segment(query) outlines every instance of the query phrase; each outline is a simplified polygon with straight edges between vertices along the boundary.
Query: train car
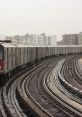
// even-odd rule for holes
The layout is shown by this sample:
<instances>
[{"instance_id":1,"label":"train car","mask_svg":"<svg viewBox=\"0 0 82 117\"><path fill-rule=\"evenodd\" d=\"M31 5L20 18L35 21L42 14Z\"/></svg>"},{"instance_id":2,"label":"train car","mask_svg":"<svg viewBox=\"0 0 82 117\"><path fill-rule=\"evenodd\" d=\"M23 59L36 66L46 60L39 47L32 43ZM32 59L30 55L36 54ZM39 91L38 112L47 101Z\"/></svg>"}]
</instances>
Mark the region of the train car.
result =
<instances>
[{"instance_id":1,"label":"train car","mask_svg":"<svg viewBox=\"0 0 82 117\"><path fill-rule=\"evenodd\" d=\"M82 53L82 46L80 44L78 47L78 53Z\"/></svg>"},{"instance_id":2,"label":"train car","mask_svg":"<svg viewBox=\"0 0 82 117\"><path fill-rule=\"evenodd\" d=\"M2 58L1 63L1 70L0 71L3 75L5 72L5 74L12 70L13 69L17 67L16 64L16 58L17 60L16 55L16 49L15 51L16 47L15 45L4 43L6 44L1 44L0 46L1 60Z\"/></svg>"},{"instance_id":3,"label":"train car","mask_svg":"<svg viewBox=\"0 0 82 117\"><path fill-rule=\"evenodd\" d=\"M49 56L49 48L48 47L44 47L46 48L46 54L45 52L47 59Z\"/></svg>"},{"instance_id":4,"label":"train car","mask_svg":"<svg viewBox=\"0 0 82 117\"><path fill-rule=\"evenodd\" d=\"M62 55L62 51L63 47L62 46L57 48L59 48L59 55Z\"/></svg>"},{"instance_id":5,"label":"train car","mask_svg":"<svg viewBox=\"0 0 82 117\"><path fill-rule=\"evenodd\" d=\"M16 46L16 54L15 52L16 56L17 60L16 59L17 71L19 67L24 68L26 66L27 60L27 46L19 44L17 45Z\"/></svg>"},{"instance_id":6,"label":"train car","mask_svg":"<svg viewBox=\"0 0 82 117\"><path fill-rule=\"evenodd\" d=\"M1 44L0 46L0 74L3 74L4 72L4 48Z\"/></svg>"},{"instance_id":7,"label":"train car","mask_svg":"<svg viewBox=\"0 0 82 117\"><path fill-rule=\"evenodd\" d=\"M80 52L82 55L82 46L80 46Z\"/></svg>"},{"instance_id":8,"label":"train car","mask_svg":"<svg viewBox=\"0 0 82 117\"><path fill-rule=\"evenodd\" d=\"M37 55L37 59L38 61L46 57L46 48L44 47L38 47L37 50L38 48Z\"/></svg>"},{"instance_id":9,"label":"train car","mask_svg":"<svg viewBox=\"0 0 82 117\"><path fill-rule=\"evenodd\" d=\"M74 55L76 52L75 53L75 48L76 48L74 44L72 51L73 50Z\"/></svg>"},{"instance_id":10,"label":"train car","mask_svg":"<svg viewBox=\"0 0 82 117\"><path fill-rule=\"evenodd\" d=\"M59 50L57 45L56 48L55 54L56 56L59 55Z\"/></svg>"},{"instance_id":11,"label":"train car","mask_svg":"<svg viewBox=\"0 0 82 117\"><path fill-rule=\"evenodd\" d=\"M52 48L52 54L54 57L55 54L55 50L53 46Z\"/></svg>"},{"instance_id":12,"label":"train car","mask_svg":"<svg viewBox=\"0 0 82 117\"><path fill-rule=\"evenodd\" d=\"M53 47L51 47L51 56L53 56Z\"/></svg>"},{"instance_id":13,"label":"train car","mask_svg":"<svg viewBox=\"0 0 82 117\"><path fill-rule=\"evenodd\" d=\"M41 58L42 50L41 52L41 47L36 48L38 49L37 53L38 51L37 55L37 59L40 60Z\"/></svg>"},{"instance_id":14,"label":"train car","mask_svg":"<svg viewBox=\"0 0 82 117\"><path fill-rule=\"evenodd\" d=\"M57 55L57 47L55 47L54 51L54 55Z\"/></svg>"},{"instance_id":15,"label":"train car","mask_svg":"<svg viewBox=\"0 0 82 117\"><path fill-rule=\"evenodd\" d=\"M35 63L36 62L41 60L42 59L47 58L54 55L57 56L65 54L65 55L69 54L82 53L82 45L70 45L50 47L29 47L26 45L19 44L5 43L1 43L0 46L0 76L5 75L7 75L9 77L13 75L15 73L19 71L17 70L23 70L21 69L26 68L29 64L30 62L30 65Z\"/></svg>"},{"instance_id":16,"label":"train car","mask_svg":"<svg viewBox=\"0 0 82 117\"><path fill-rule=\"evenodd\" d=\"M62 50L62 54L65 54L65 47L63 47Z\"/></svg>"}]
</instances>

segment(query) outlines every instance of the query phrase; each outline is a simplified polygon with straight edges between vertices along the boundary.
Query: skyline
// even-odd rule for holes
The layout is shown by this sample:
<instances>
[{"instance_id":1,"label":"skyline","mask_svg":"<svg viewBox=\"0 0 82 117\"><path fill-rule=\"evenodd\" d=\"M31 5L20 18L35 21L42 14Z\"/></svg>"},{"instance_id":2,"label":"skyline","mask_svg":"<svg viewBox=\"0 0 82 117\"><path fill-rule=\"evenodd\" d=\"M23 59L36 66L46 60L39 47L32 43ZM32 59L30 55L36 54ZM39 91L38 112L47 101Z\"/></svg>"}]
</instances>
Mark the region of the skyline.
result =
<instances>
[{"instance_id":1,"label":"skyline","mask_svg":"<svg viewBox=\"0 0 82 117\"><path fill-rule=\"evenodd\" d=\"M38 34L45 33L49 35L55 35L58 37L56 41L61 40L61 36L64 34L75 33L81 32L82 30L82 26L81 28L82 22L82 13L81 15L82 6L81 8L82 0L68 0L70 1L64 0L34 0L36 1L30 0L0 0L0 35L12 36L17 35L17 34L22 35L26 33Z\"/></svg>"}]
</instances>

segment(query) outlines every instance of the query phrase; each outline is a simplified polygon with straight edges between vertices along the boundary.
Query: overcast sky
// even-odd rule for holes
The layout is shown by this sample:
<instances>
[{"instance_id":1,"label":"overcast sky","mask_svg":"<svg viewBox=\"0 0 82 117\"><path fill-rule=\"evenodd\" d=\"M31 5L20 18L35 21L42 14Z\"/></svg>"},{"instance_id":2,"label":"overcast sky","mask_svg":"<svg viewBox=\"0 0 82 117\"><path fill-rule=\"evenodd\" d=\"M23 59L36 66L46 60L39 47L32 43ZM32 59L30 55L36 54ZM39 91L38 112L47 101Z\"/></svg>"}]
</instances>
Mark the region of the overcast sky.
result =
<instances>
[{"instance_id":1,"label":"overcast sky","mask_svg":"<svg viewBox=\"0 0 82 117\"><path fill-rule=\"evenodd\" d=\"M15 35L17 34L22 35L28 32L29 33L34 33L38 34L40 33L53 34L57 35L59 41L61 39L61 35L65 33L77 33L82 31L82 0L0 0L0 35Z\"/></svg>"}]
</instances>

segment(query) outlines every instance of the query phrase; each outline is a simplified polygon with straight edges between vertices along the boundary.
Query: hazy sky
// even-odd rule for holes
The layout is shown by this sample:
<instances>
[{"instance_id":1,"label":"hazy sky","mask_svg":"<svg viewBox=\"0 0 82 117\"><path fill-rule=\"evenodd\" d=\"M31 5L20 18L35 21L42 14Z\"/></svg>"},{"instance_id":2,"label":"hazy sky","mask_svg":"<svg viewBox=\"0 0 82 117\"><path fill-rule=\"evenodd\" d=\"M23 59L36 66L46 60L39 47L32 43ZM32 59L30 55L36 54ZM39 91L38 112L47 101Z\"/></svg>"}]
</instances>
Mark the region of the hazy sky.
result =
<instances>
[{"instance_id":1,"label":"hazy sky","mask_svg":"<svg viewBox=\"0 0 82 117\"><path fill-rule=\"evenodd\" d=\"M40 34L38 33L43 33L43 32L47 34L56 34L59 40L61 39L61 35L65 33L77 33L82 31L82 0L0 0L0 35L13 35L17 34L22 35L28 32L29 33L35 33Z\"/></svg>"}]
</instances>

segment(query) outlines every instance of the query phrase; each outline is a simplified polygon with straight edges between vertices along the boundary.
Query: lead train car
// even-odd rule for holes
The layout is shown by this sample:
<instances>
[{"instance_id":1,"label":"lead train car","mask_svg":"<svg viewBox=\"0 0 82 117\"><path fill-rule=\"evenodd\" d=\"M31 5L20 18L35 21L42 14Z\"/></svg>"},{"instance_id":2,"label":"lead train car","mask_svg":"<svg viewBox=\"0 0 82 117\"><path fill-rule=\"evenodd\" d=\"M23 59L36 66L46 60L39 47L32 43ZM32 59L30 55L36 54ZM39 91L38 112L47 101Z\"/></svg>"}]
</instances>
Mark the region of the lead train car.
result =
<instances>
[{"instance_id":1,"label":"lead train car","mask_svg":"<svg viewBox=\"0 0 82 117\"><path fill-rule=\"evenodd\" d=\"M10 76L14 72L19 68L23 68L27 65L26 64L31 62L31 63L35 61L36 57L36 48L34 47L27 47L26 45L16 44L6 43L2 43L4 44L0 44L0 76L2 74L6 74Z\"/></svg>"},{"instance_id":2,"label":"lead train car","mask_svg":"<svg viewBox=\"0 0 82 117\"><path fill-rule=\"evenodd\" d=\"M25 68L29 63L33 63L38 60L42 60L40 59L48 57L55 55L69 54L76 53L82 53L82 47L81 45L77 45L76 47L76 45L64 46L46 47L29 47L26 45L15 44L7 43L4 43L0 44L0 79L1 77L1 76L5 74L6 77L8 75L9 76L13 75L14 72L16 72L22 68Z\"/></svg>"},{"instance_id":3,"label":"lead train car","mask_svg":"<svg viewBox=\"0 0 82 117\"><path fill-rule=\"evenodd\" d=\"M5 44L7 43L3 44L0 44L0 74L5 74L10 73L12 70L13 69L17 68L16 67L18 58L16 58L20 55L17 56L17 51L18 53L17 48L15 45L11 44ZM10 72L9 72L9 71L10 71Z\"/></svg>"}]
</instances>

